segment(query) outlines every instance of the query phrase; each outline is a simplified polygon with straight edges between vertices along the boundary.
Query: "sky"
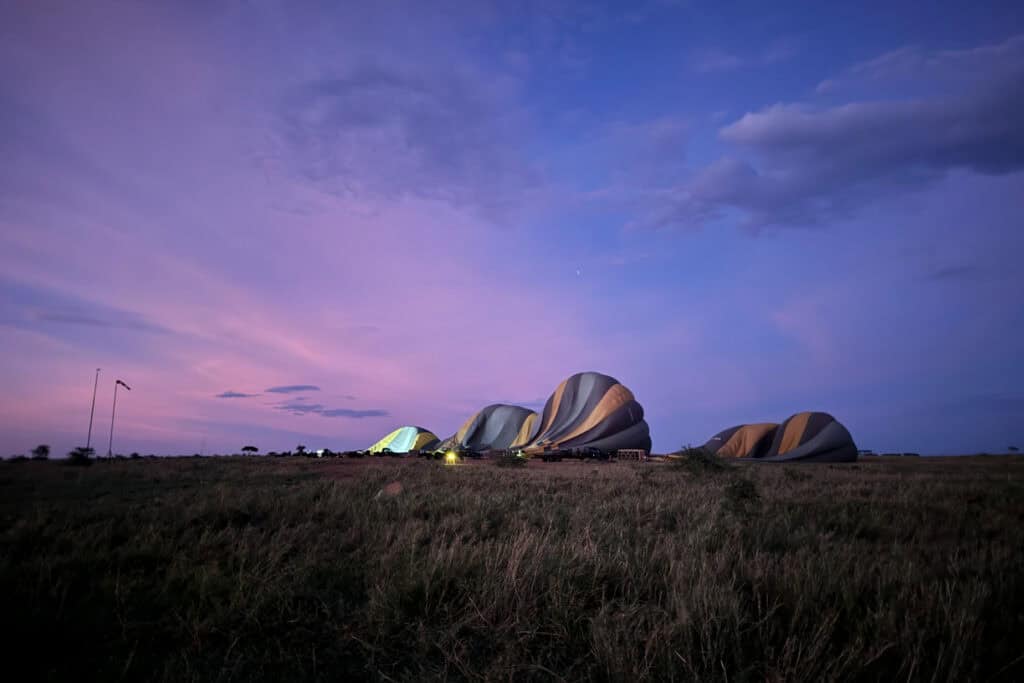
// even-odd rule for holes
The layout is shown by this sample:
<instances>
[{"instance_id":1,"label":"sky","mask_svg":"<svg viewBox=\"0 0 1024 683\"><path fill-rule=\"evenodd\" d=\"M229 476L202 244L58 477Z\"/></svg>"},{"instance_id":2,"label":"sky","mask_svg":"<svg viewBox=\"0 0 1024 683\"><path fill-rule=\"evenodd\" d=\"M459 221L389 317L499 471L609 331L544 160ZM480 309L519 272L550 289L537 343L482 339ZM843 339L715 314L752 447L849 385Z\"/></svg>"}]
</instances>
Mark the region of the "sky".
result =
<instances>
[{"instance_id":1,"label":"sky","mask_svg":"<svg viewBox=\"0 0 1024 683\"><path fill-rule=\"evenodd\" d=\"M251 443L263 450L364 448L399 425L419 424L445 438L477 409L499 401L539 408L561 380L580 370L608 373L630 388L644 408L657 453L696 443L735 423L777 421L802 410L828 411L849 428L859 448L934 454L996 452L1024 443L1024 125L1024 6L1019 2L780 2L772 4L655 0L621 3L469 1L355 3L262 1L38 2L0 3L0 455L23 453L44 442L60 454L86 441L95 370L101 369L91 444L106 452L115 379L132 387L118 394L115 453L229 453Z\"/></svg>"}]
</instances>

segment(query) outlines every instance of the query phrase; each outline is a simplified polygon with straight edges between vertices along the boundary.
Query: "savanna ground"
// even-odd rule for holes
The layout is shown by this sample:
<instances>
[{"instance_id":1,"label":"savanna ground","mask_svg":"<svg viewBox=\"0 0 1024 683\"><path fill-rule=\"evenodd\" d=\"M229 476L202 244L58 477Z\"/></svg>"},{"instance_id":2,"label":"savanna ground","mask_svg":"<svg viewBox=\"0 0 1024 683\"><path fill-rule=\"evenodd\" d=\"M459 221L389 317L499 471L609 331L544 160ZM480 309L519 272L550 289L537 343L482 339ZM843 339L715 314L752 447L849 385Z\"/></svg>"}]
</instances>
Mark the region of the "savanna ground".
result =
<instances>
[{"instance_id":1,"label":"savanna ground","mask_svg":"<svg viewBox=\"0 0 1024 683\"><path fill-rule=\"evenodd\" d=\"M388 459L358 461L255 458L126 460L75 468L55 462L0 463L0 635L7 672L22 671L15 680L147 680L168 681L489 679L494 680L937 680L1019 680L1024 673L1024 458L865 459L850 465L737 465L721 470L693 463L531 463L523 469L482 461L463 466Z\"/></svg>"}]
</instances>

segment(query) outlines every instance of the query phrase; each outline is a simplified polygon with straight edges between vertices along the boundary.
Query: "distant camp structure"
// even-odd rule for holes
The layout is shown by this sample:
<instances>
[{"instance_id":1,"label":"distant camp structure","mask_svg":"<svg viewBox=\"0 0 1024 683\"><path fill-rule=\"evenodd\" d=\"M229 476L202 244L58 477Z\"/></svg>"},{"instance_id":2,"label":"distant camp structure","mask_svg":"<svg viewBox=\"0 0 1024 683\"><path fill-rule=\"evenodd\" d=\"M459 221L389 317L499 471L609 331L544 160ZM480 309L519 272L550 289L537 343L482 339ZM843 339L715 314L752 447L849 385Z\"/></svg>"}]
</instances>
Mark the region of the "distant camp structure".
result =
<instances>
[{"instance_id":1,"label":"distant camp structure","mask_svg":"<svg viewBox=\"0 0 1024 683\"><path fill-rule=\"evenodd\" d=\"M368 449L370 453L378 454L386 450L393 453L407 453L411 451L428 450L436 447L439 442L438 437L430 431L418 426L403 426L391 432L375 443Z\"/></svg>"},{"instance_id":2,"label":"distant camp structure","mask_svg":"<svg viewBox=\"0 0 1024 683\"><path fill-rule=\"evenodd\" d=\"M792 416L779 425L767 423L741 425L724 430L715 435L704 445L704 449L721 457L752 459L768 462L853 462L857 460L858 451L848 430L831 415L821 412L803 412Z\"/></svg>"},{"instance_id":3,"label":"distant camp structure","mask_svg":"<svg viewBox=\"0 0 1024 683\"><path fill-rule=\"evenodd\" d=\"M421 441L402 430L419 430L418 434L432 434L419 427L403 427L380 440L369 449L371 453L378 453L386 448L393 452L402 453L414 450L451 450L471 452L515 451L527 456L564 451L600 451L608 453L623 449L651 450L651 440L643 409L630 390L610 376L594 372L576 373L559 384L540 413L516 405L496 404L487 406L471 415L454 435L442 441Z\"/></svg>"}]
</instances>

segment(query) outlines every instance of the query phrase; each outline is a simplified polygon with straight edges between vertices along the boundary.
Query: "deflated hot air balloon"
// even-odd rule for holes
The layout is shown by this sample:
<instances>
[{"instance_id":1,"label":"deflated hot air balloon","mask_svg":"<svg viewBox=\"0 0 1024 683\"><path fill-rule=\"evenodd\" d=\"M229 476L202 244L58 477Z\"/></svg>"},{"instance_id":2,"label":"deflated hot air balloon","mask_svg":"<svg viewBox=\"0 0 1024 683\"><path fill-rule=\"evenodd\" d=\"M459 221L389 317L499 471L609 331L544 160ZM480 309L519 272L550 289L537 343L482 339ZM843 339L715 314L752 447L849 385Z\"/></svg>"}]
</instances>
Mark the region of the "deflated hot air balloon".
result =
<instances>
[{"instance_id":1,"label":"deflated hot air balloon","mask_svg":"<svg viewBox=\"0 0 1024 683\"><path fill-rule=\"evenodd\" d=\"M514 405L494 404L482 409L468 418L456 433L450 447L475 451L498 450L521 447L527 444L535 431L538 414L528 409Z\"/></svg>"},{"instance_id":2,"label":"deflated hot air balloon","mask_svg":"<svg viewBox=\"0 0 1024 683\"><path fill-rule=\"evenodd\" d=\"M612 377L594 372L585 372L573 375L559 384L540 414L518 406L501 404L487 406L468 418L456 434L443 441L438 447L476 451L517 449L530 456L552 450L591 448L606 451L625 449L650 450L651 442L648 425L644 420L643 409L629 390Z\"/></svg>"},{"instance_id":3,"label":"deflated hot air balloon","mask_svg":"<svg viewBox=\"0 0 1024 683\"><path fill-rule=\"evenodd\" d=\"M723 457L749 458L767 462L853 462L857 460L857 449L848 430L831 415L823 412L802 412L792 416L780 425L766 423L742 425L725 430L711 438L704 446L706 450Z\"/></svg>"},{"instance_id":4,"label":"deflated hot air balloon","mask_svg":"<svg viewBox=\"0 0 1024 683\"><path fill-rule=\"evenodd\" d=\"M526 454L541 452L545 449L594 448L605 451L623 449L640 449L649 451L651 446L650 434L641 405L636 401L632 392L612 377L594 372L585 372L573 375L561 383L547 402L537 421L536 432L523 449Z\"/></svg>"},{"instance_id":5,"label":"deflated hot air balloon","mask_svg":"<svg viewBox=\"0 0 1024 683\"><path fill-rule=\"evenodd\" d=\"M778 425L774 423L762 423L740 425L724 430L715 435L704 445L704 449L720 457L741 458L759 458L764 456L772 444Z\"/></svg>"},{"instance_id":6,"label":"deflated hot air balloon","mask_svg":"<svg viewBox=\"0 0 1024 683\"><path fill-rule=\"evenodd\" d=\"M395 453L405 453L412 451L429 449L438 445L439 439L435 434L421 427L413 426L403 426L393 431L375 443L368 449L370 453L379 453L385 449Z\"/></svg>"}]
</instances>

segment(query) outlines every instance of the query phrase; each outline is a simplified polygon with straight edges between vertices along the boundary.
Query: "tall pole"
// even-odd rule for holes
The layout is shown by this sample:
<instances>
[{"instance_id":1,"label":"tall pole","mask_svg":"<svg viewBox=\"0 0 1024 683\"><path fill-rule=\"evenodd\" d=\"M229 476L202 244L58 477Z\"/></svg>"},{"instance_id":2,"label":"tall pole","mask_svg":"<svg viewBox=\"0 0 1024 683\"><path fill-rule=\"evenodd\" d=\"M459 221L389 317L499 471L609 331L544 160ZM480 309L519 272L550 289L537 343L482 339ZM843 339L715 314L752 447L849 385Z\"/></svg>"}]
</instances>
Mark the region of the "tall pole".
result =
<instances>
[{"instance_id":1,"label":"tall pole","mask_svg":"<svg viewBox=\"0 0 1024 683\"><path fill-rule=\"evenodd\" d=\"M114 424L114 418L116 410L116 406L117 392L119 382L115 382L114 396L113 403L111 423L110 434L110 438L108 446L108 457L112 457L112 443Z\"/></svg>"},{"instance_id":2,"label":"tall pole","mask_svg":"<svg viewBox=\"0 0 1024 683\"><path fill-rule=\"evenodd\" d=\"M90 413L90 417L86 448L90 448L91 438L91 429L92 429L95 404L98 382L98 376L101 369L97 367L94 382L94 391L92 399L92 403Z\"/></svg>"}]
</instances>

